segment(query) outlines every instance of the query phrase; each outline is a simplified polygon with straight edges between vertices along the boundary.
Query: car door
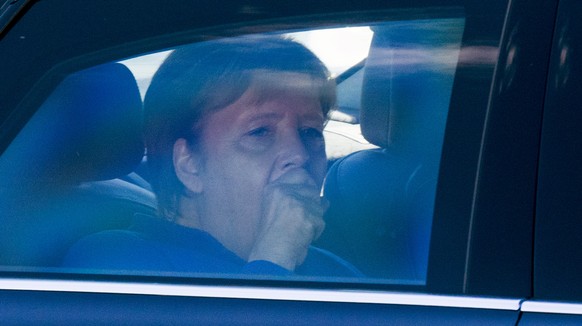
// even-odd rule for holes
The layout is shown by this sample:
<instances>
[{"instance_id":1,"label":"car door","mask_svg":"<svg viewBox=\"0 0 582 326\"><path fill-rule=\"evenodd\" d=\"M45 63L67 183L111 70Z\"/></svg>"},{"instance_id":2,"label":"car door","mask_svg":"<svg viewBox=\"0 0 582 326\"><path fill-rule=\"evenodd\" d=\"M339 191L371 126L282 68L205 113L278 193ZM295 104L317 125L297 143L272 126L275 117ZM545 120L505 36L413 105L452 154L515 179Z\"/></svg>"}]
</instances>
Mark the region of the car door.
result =
<instances>
[{"instance_id":1,"label":"car door","mask_svg":"<svg viewBox=\"0 0 582 326\"><path fill-rule=\"evenodd\" d=\"M582 83L580 79L580 25L577 17L582 11L580 4L574 1L561 1L554 36L546 102L544 112L536 222L536 239L534 259L534 290L532 299L523 303L523 316L520 324L527 325L552 324L577 324L582 321L581 290L581 281L579 276L581 257L579 246L580 240L580 196L581 184L580 173L581 141L579 129L581 118L579 107Z\"/></svg>"},{"instance_id":2,"label":"car door","mask_svg":"<svg viewBox=\"0 0 582 326\"><path fill-rule=\"evenodd\" d=\"M2 32L0 43L0 94L3 98L0 171L1 214L3 228L0 244L0 316L5 324L43 323L238 324L514 324L519 320L522 300L531 297L534 211L540 131L547 71L557 1L414 1L341 3L325 1L297 2L170 1L163 4L147 1L127 1L121 2L46 0L28 2ZM410 78L406 69L396 71L391 88L381 88L394 102L414 110L413 98L428 104L436 92L449 92L439 99L445 110L442 139L431 180L436 180L428 196L429 231L418 242L424 249L423 273L397 279L387 274L351 279L325 278L274 278L264 277L134 272L73 270L48 262L48 255L57 244L64 248L76 239L63 232L72 228L66 214L101 205L92 188L107 189L103 194L151 208L148 196L117 196L111 185L133 190L136 183L121 175L94 183L67 197L49 188L42 196L57 196L48 208L58 208L50 215L37 214L34 195L38 179L23 181L18 164L40 164L33 152L24 155L21 148L34 145L36 141L20 142L28 129L40 139L49 128L41 123L33 129L26 125L67 78L92 67L174 47L219 38L259 33L282 33L329 28L370 26L377 31L396 26L408 31L409 26L421 26L423 31L449 18L463 23L457 40L439 49L440 38L404 37L400 33L390 36L409 46L400 48L379 42L380 54L373 60L391 59L389 67L436 67L425 63L446 62L448 79L440 79L435 92L430 74ZM371 258L360 263L363 270L371 260L382 260L390 249L371 242L377 233L372 232L349 241L358 241ZM321 243L348 254L350 242ZM108 228L124 228L126 223L106 214ZM98 223L89 225L74 224L75 230L90 233ZM74 209L62 209L64 200L78 200ZM328 237L340 234L329 222ZM88 192L93 206L84 206ZM361 92L362 102L371 93ZM380 192L380 200L391 200Z\"/></svg>"}]
</instances>

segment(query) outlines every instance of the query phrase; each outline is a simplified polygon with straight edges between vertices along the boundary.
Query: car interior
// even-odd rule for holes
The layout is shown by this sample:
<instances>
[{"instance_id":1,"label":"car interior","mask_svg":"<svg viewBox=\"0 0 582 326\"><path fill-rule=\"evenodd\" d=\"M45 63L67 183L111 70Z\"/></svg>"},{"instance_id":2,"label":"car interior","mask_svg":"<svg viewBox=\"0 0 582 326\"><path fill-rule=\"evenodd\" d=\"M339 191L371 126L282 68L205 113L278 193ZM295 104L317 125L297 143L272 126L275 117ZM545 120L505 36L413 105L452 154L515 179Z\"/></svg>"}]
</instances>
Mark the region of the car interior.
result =
<instances>
[{"instance_id":1,"label":"car interior","mask_svg":"<svg viewBox=\"0 0 582 326\"><path fill-rule=\"evenodd\" d=\"M367 276L392 284L424 284L426 280L433 208L442 142L458 52L464 21L460 18L445 19L392 22L372 27L374 34L367 59L337 79L340 93L348 84L350 96L339 94L339 109L346 108L343 113L354 117L347 124L361 123L361 134L375 148L355 152L339 159L332 156L323 194L331 203L326 215L326 231L315 244L350 261ZM5 193L0 204L7 212L0 238L0 264L10 270L59 270L59 265L68 248L83 236L103 230L128 227L135 214L156 215L156 199L147 181L142 134L142 100L137 80L126 65L116 62L104 64L68 75L51 94L0 159L0 191ZM427 54L454 55L449 58L426 59Z\"/></svg>"},{"instance_id":2,"label":"car interior","mask_svg":"<svg viewBox=\"0 0 582 326\"><path fill-rule=\"evenodd\" d=\"M362 132L365 138L380 148L355 152L337 161L329 170L323 192L331 204L326 216L326 230L318 244L354 263L368 276L389 279L400 284L424 282L426 276L433 209L440 156L454 73L454 69L446 69L441 63L421 62L409 66L397 63L415 49L422 51L429 51L427 44L431 44L431 38L442 37L442 31L418 33L424 24L435 26L434 20L412 24L376 27L371 47L364 69L360 115ZM458 20L446 22L440 24L459 24ZM398 53L395 49L409 49ZM449 30L449 38L455 35ZM438 43L433 43L434 48L438 48Z\"/></svg>"},{"instance_id":3,"label":"car interior","mask_svg":"<svg viewBox=\"0 0 582 326\"><path fill-rule=\"evenodd\" d=\"M126 227L135 213L155 214L156 209L155 198L146 181L134 172L143 159L144 149L141 131L142 118L141 111L142 103L135 79L127 67L117 63L109 63L82 71L67 77L39 109L37 113L3 156L0 165L10 165L10 169L2 169L3 188L19 190L3 197L3 205L10 214L4 223L9 227L3 228L1 239L3 265L14 266L58 266L68 247L84 235L110 228Z\"/></svg>"}]
</instances>

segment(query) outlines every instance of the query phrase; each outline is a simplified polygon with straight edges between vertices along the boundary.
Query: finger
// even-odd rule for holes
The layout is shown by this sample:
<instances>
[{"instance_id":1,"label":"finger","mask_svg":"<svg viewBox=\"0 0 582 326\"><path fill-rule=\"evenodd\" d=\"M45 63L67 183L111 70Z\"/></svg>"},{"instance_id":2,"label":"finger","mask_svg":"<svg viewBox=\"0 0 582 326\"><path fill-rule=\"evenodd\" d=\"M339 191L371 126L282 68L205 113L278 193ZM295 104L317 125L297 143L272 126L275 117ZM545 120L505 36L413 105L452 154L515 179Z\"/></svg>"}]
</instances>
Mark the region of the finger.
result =
<instances>
[{"instance_id":1,"label":"finger","mask_svg":"<svg viewBox=\"0 0 582 326\"><path fill-rule=\"evenodd\" d=\"M317 184L308 172L303 168L296 168L288 171L279 177L274 183L289 184L305 185L313 187L318 188Z\"/></svg>"},{"instance_id":2,"label":"finger","mask_svg":"<svg viewBox=\"0 0 582 326\"><path fill-rule=\"evenodd\" d=\"M285 215L290 216L294 219L302 219L311 226L313 232L310 232L310 238L319 237L324 227L325 223L323 219L323 215L326 207L322 203L322 199L318 196L314 196L308 191L307 193L299 191L296 187L288 185L279 185L274 187L271 194L267 199L266 205L273 210L282 209L290 215L271 212L269 221L275 217L280 218ZM304 196L306 194L309 196Z\"/></svg>"},{"instance_id":3,"label":"finger","mask_svg":"<svg viewBox=\"0 0 582 326\"><path fill-rule=\"evenodd\" d=\"M304 254L303 252L302 254L297 260L296 266L299 266L303 264L307 256L308 252L308 250L305 250Z\"/></svg>"},{"instance_id":4,"label":"finger","mask_svg":"<svg viewBox=\"0 0 582 326\"><path fill-rule=\"evenodd\" d=\"M319 222L315 225L314 226L314 233L312 242L318 239L321 235L325 229L325 221L321 218L317 221Z\"/></svg>"},{"instance_id":5,"label":"finger","mask_svg":"<svg viewBox=\"0 0 582 326\"><path fill-rule=\"evenodd\" d=\"M294 196L300 199L304 199L319 203L321 203L321 197L319 189L313 187L300 185L281 185L285 190L287 194Z\"/></svg>"},{"instance_id":6,"label":"finger","mask_svg":"<svg viewBox=\"0 0 582 326\"><path fill-rule=\"evenodd\" d=\"M266 186L263 193L263 201L280 201L289 196L298 200L308 202L321 203L321 198L319 189L310 185L300 184L273 183Z\"/></svg>"},{"instance_id":7,"label":"finger","mask_svg":"<svg viewBox=\"0 0 582 326\"><path fill-rule=\"evenodd\" d=\"M309 191L305 191L301 189L290 189L288 188L284 190L286 195L298 205L302 207L309 213L318 217L322 217L325 212L326 207L321 198L318 194L314 194Z\"/></svg>"},{"instance_id":8,"label":"finger","mask_svg":"<svg viewBox=\"0 0 582 326\"><path fill-rule=\"evenodd\" d=\"M303 217L306 223L310 225L309 233L311 238L311 242L319 238L325 228L325 222L323 218L324 209L323 205L319 202L311 202L313 201L305 202L299 202L298 200L297 204L302 205L303 209Z\"/></svg>"}]
</instances>

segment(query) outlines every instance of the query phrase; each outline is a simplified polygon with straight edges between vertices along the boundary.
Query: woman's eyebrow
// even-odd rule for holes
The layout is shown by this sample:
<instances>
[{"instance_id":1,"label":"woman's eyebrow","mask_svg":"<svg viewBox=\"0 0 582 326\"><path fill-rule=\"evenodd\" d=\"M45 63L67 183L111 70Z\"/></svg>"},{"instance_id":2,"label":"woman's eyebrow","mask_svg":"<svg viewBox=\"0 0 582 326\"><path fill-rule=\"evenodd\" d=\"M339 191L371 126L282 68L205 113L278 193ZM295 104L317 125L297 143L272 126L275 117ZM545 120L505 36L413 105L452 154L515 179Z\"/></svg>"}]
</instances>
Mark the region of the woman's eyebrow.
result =
<instances>
[{"instance_id":1,"label":"woman's eyebrow","mask_svg":"<svg viewBox=\"0 0 582 326\"><path fill-rule=\"evenodd\" d=\"M307 121L311 121L323 124L325 121L325 117L324 119L323 115L315 113L308 113L301 116L302 118L303 119Z\"/></svg>"},{"instance_id":2,"label":"woman's eyebrow","mask_svg":"<svg viewBox=\"0 0 582 326\"><path fill-rule=\"evenodd\" d=\"M271 112L261 113L256 113L251 111L244 120L248 122L251 122L259 120L278 120L282 119L283 115L282 113Z\"/></svg>"}]
</instances>

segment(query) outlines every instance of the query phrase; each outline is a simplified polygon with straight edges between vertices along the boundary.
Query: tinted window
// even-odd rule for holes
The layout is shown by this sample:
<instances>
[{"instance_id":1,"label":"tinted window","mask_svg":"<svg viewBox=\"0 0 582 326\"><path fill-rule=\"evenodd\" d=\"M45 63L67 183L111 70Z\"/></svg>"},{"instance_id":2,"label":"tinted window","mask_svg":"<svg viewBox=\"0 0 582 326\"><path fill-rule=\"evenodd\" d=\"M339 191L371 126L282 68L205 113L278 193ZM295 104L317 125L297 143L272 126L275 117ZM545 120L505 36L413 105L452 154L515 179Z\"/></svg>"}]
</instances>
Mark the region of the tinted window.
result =
<instances>
[{"instance_id":1,"label":"tinted window","mask_svg":"<svg viewBox=\"0 0 582 326\"><path fill-rule=\"evenodd\" d=\"M404 19L358 26L320 30L285 31L262 36L250 35L165 48L156 53L118 60L66 75L0 158L0 190L5 221L1 243L2 265L5 270L49 271L115 274L180 275L210 277L277 278L289 276L270 272L273 266L234 272L237 266L224 270L212 258L193 256L210 262L199 269L171 268L180 264L170 258L162 268L154 257L166 257L166 249L180 258L192 258L180 241L193 236L186 228L205 231L201 236L215 238L204 242L213 251L233 258L234 266L242 256L210 229L203 225L174 229L181 216L170 214L163 227L159 226L160 191L165 181L148 166L158 150L147 137L149 100L158 89L167 89L184 96L201 88L208 96L188 97L187 105L196 99L205 110L229 107L238 101L254 85L259 93L273 89L302 108L314 105L326 115L321 121L293 113L293 120L271 120L272 112L257 125L247 131L241 144L256 156L267 141L291 142L287 129L279 129L281 121L292 123L307 154L303 160L311 162L324 139L327 148L322 176L324 201L326 227L304 260L293 266L297 278L335 281L422 285L426 283L429 247L442 144L465 21L455 14L444 18ZM295 40L312 51L327 68L334 87L331 93L314 74L306 78L294 74L294 57L273 58L273 65L293 67L271 80L270 68L261 70L268 62L254 63L250 82L243 78L224 86L215 77L224 67L201 66L195 79L213 80L196 86L176 84L160 66L167 60L214 60L221 44L251 40L259 47L269 47L273 38ZM262 99L255 99L242 106L269 110L283 106L269 95ZM210 131L205 150L222 146L219 135ZM236 171L237 177L251 174L255 166L245 165L246 155ZM197 197L195 183L182 189L178 196ZM314 95L307 99L288 95L287 88ZM214 176L203 181L203 193L219 182ZM311 214L322 216L324 209L306 207L301 208ZM196 153L198 142L193 141L181 149ZM168 113L181 103L167 101ZM201 150L202 160L210 160L211 154ZM211 169L206 166L194 173L205 173ZM189 142L192 135L184 134L179 137ZM165 80L155 82L157 71ZM285 150L297 144L285 142ZM250 191L233 187L243 195ZM312 184L309 180L288 183ZM335 103L326 97L337 96ZM173 144L174 157L179 149ZM123 265L134 259L135 265ZM305 180L302 173L296 179ZM298 197L310 196L301 192Z\"/></svg>"}]
</instances>

